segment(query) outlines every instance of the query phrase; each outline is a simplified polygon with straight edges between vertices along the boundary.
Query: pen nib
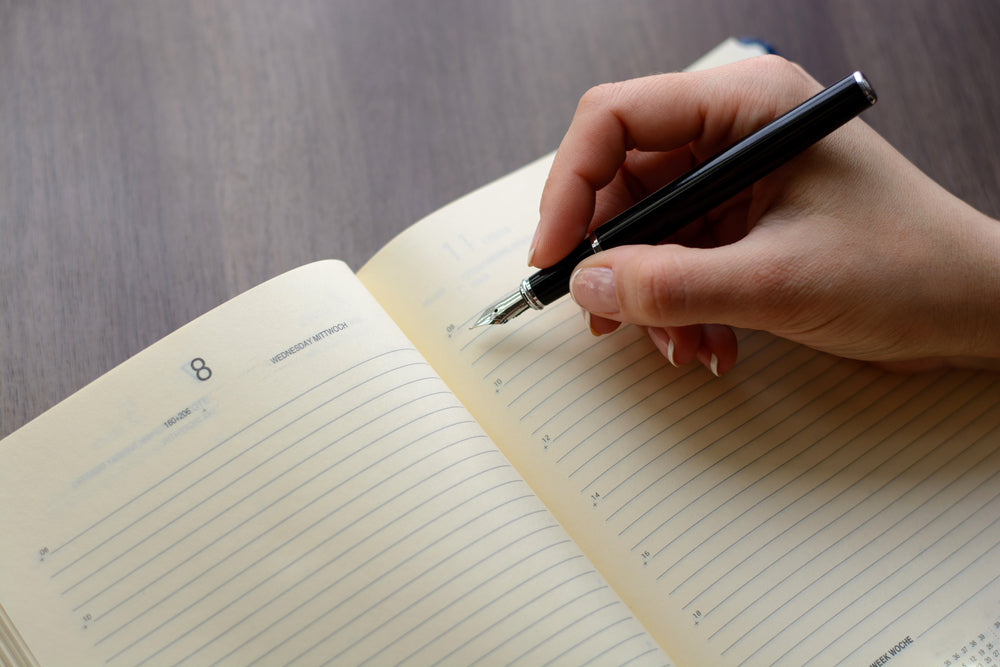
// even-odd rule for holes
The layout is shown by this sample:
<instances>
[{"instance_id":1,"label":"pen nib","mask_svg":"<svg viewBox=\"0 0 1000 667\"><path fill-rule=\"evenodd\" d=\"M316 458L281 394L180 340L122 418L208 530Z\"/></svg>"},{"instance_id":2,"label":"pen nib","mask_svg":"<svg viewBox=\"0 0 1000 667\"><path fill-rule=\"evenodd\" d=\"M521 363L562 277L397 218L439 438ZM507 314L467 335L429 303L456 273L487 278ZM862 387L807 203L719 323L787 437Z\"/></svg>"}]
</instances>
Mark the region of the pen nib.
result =
<instances>
[{"instance_id":1,"label":"pen nib","mask_svg":"<svg viewBox=\"0 0 1000 667\"><path fill-rule=\"evenodd\" d=\"M473 329L482 326L500 324L504 323L512 319L529 308L529 304L520 291L515 291L499 300L484 310L475 322L469 328Z\"/></svg>"}]
</instances>

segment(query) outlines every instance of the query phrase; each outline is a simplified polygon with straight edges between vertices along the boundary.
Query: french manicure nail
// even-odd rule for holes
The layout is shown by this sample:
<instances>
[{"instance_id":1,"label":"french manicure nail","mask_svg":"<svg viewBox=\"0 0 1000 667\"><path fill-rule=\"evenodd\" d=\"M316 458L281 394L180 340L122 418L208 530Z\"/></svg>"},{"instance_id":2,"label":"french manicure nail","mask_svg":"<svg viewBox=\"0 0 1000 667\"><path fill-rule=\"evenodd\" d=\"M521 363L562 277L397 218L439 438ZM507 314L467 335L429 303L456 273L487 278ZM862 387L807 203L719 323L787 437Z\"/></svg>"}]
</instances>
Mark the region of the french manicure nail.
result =
<instances>
[{"instance_id":1,"label":"french manicure nail","mask_svg":"<svg viewBox=\"0 0 1000 667\"><path fill-rule=\"evenodd\" d=\"M606 314L613 314L619 312L619 308L615 286L614 275L611 269L606 267L594 267L590 268L576 269L571 276L570 283L571 292L574 300L587 311Z\"/></svg>"}]
</instances>

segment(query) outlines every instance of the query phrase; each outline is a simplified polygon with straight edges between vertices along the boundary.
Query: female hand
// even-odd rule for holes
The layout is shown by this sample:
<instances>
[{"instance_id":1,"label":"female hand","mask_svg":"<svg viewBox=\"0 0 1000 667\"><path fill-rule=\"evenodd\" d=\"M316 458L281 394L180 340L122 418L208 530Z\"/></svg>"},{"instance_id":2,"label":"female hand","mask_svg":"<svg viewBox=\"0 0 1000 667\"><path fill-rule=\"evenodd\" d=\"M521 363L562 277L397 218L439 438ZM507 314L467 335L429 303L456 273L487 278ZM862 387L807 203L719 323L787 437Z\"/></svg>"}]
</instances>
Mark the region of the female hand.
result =
<instances>
[{"instance_id":1,"label":"female hand","mask_svg":"<svg viewBox=\"0 0 1000 667\"><path fill-rule=\"evenodd\" d=\"M946 365L1000 366L1000 224L959 201L923 174L857 118L661 245L617 247L586 259L574 273L570 288L595 334L608 333L624 322L645 326L652 341L675 366L697 359L719 375L736 363L738 345L730 326L763 330L832 354L876 362L894 369L915 370ZM798 67L776 56L765 56L702 72L663 75L595 87L584 95L555 159L541 199L540 220L528 263L541 269L561 259L593 228L697 164L818 92L822 87Z\"/></svg>"}]
</instances>

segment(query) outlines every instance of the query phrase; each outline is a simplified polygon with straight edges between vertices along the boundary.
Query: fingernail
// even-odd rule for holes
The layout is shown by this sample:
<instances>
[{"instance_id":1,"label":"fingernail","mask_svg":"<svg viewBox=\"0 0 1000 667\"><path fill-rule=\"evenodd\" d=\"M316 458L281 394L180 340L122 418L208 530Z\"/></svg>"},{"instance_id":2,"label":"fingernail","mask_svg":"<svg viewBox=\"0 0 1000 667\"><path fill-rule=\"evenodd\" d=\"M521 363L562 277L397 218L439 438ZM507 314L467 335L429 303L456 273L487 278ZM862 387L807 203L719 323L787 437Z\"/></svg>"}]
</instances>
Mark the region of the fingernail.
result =
<instances>
[{"instance_id":1,"label":"fingernail","mask_svg":"<svg viewBox=\"0 0 1000 667\"><path fill-rule=\"evenodd\" d=\"M586 310L581 310L587 327L593 336L600 336L599 332L595 330L591 322L591 316L590 312Z\"/></svg>"},{"instance_id":2,"label":"fingernail","mask_svg":"<svg viewBox=\"0 0 1000 667\"><path fill-rule=\"evenodd\" d=\"M615 287L614 275L611 269L604 267L576 269L571 277L570 286L573 299L583 308L588 311L597 313L612 314L619 312L619 307Z\"/></svg>"},{"instance_id":3,"label":"fingernail","mask_svg":"<svg viewBox=\"0 0 1000 667\"><path fill-rule=\"evenodd\" d=\"M676 368L678 365L675 358L675 344L672 338L669 336L664 328L656 327L649 327L647 332L657 349L661 351L667 359L670 364Z\"/></svg>"},{"instance_id":4,"label":"fingernail","mask_svg":"<svg viewBox=\"0 0 1000 667\"><path fill-rule=\"evenodd\" d=\"M534 235L529 248L528 261L528 266L531 267L533 266L533 259L540 230L536 228Z\"/></svg>"},{"instance_id":5,"label":"fingernail","mask_svg":"<svg viewBox=\"0 0 1000 667\"><path fill-rule=\"evenodd\" d=\"M717 355L713 353L711 356L709 366L710 371L717 377L720 377L718 369L718 359Z\"/></svg>"}]
</instances>

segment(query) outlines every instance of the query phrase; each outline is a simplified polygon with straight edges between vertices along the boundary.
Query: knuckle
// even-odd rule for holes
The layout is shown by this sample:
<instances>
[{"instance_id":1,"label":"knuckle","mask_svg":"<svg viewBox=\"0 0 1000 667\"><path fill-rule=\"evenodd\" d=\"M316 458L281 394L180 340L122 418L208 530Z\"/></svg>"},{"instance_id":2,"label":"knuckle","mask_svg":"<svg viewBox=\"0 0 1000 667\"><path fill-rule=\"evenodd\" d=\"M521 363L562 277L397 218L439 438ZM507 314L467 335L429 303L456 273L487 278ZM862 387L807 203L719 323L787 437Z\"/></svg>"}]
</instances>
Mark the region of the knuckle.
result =
<instances>
[{"instance_id":1,"label":"knuckle","mask_svg":"<svg viewBox=\"0 0 1000 667\"><path fill-rule=\"evenodd\" d=\"M769 72L773 75L784 77L792 77L797 78L804 74L804 70L795 63L782 56L775 54L768 54L753 60L753 63L764 71Z\"/></svg>"},{"instance_id":2,"label":"knuckle","mask_svg":"<svg viewBox=\"0 0 1000 667\"><path fill-rule=\"evenodd\" d=\"M807 71L797 63L775 54L770 54L760 58L760 64L765 73L781 81L784 86L798 96L802 94L812 94L819 85Z\"/></svg>"},{"instance_id":3,"label":"knuckle","mask_svg":"<svg viewBox=\"0 0 1000 667\"><path fill-rule=\"evenodd\" d=\"M622 83L612 82L610 83L604 83L593 86L582 95L578 104L578 111L585 111L605 109L610 108L621 93Z\"/></svg>"},{"instance_id":4,"label":"knuckle","mask_svg":"<svg viewBox=\"0 0 1000 667\"><path fill-rule=\"evenodd\" d=\"M666 326L684 323L688 302L688 286L682 271L678 271L672 258L660 256L656 253L645 253L630 266L629 279L625 281L626 293L619 295L619 300L630 319L639 324L646 325Z\"/></svg>"}]
</instances>

